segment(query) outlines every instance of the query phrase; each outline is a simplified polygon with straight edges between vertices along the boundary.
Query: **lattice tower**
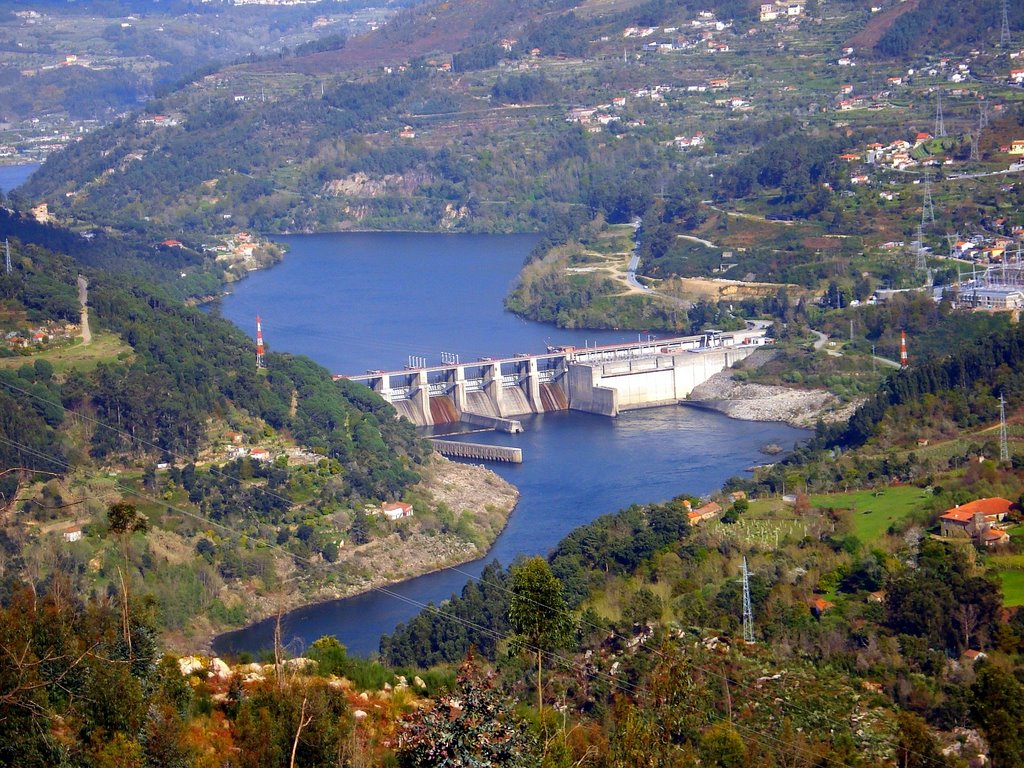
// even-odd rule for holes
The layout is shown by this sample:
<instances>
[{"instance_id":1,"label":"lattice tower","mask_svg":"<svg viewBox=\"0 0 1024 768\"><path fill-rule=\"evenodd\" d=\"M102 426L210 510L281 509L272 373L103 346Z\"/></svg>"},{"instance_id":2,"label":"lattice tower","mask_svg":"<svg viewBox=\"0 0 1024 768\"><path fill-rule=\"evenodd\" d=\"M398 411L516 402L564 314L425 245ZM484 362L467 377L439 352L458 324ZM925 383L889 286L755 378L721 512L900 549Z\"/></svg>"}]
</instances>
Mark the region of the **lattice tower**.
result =
<instances>
[{"instance_id":1,"label":"lattice tower","mask_svg":"<svg viewBox=\"0 0 1024 768\"><path fill-rule=\"evenodd\" d=\"M753 616L749 582L749 572L746 558L744 556L742 566L743 604L743 629L744 641L749 644L755 643Z\"/></svg>"}]
</instances>

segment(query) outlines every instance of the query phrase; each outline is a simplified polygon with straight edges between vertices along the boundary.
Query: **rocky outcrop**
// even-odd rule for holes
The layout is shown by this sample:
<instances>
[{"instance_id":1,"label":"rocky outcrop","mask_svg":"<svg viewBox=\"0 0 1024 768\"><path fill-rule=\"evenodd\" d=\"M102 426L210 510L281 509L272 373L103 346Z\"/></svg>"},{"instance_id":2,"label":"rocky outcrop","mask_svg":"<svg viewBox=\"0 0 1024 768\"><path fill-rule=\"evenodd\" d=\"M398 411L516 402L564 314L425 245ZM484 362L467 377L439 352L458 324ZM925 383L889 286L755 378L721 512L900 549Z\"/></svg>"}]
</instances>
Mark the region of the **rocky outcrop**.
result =
<instances>
[{"instance_id":1,"label":"rocky outcrop","mask_svg":"<svg viewBox=\"0 0 1024 768\"><path fill-rule=\"evenodd\" d=\"M733 418L756 421L782 421L795 426L809 428L814 426L819 418L827 422L846 421L851 414L856 404L842 404L836 396L825 390L808 390L736 381L732 371L724 371L715 375L694 389L688 397L687 403L721 412Z\"/></svg>"}]
</instances>

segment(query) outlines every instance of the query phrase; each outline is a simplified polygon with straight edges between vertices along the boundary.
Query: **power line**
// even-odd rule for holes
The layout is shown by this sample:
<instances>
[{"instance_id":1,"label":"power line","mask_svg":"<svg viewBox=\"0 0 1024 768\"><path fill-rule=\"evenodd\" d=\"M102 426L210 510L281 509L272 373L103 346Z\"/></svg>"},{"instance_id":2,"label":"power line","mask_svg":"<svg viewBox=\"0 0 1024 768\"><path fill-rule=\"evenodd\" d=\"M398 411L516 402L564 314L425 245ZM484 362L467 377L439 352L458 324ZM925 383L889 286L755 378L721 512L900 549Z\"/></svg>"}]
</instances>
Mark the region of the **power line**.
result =
<instances>
[{"instance_id":1,"label":"power line","mask_svg":"<svg viewBox=\"0 0 1024 768\"><path fill-rule=\"evenodd\" d=\"M244 535L230 526L217 523L204 516L173 506L130 487L118 483L117 487L139 498L147 498L168 508L224 531L238 535ZM81 418L101 428L105 428L123 436L138 444L155 448L159 447L141 438L86 416L71 411L72 416ZM510 595L512 591L502 585L486 581L456 566L452 566L448 569L473 581L492 586ZM0 383L21 394L58 407L67 412L59 402L52 401L3 381ZM281 546L267 542L267 547L276 550L297 561L315 567L314 563L307 558L295 554ZM711 670L694 665L694 668L709 675L721 677L726 685L739 685L739 683ZM268 496L292 504L291 500L265 487L259 487L260 492ZM211 466L206 469L212 474L234 480L238 479ZM541 610L554 610L551 606L544 605L531 600ZM627 641L630 639L618 633L612 633L620 640ZM58 462L58 466L71 469L67 462ZM35 455L46 458L45 454L29 449ZM591 629L603 629L597 625L589 624ZM183 459L180 455L169 453L176 458ZM385 594L392 594L384 590L378 590Z\"/></svg>"},{"instance_id":2,"label":"power line","mask_svg":"<svg viewBox=\"0 0 1024 768\"><path fill-rule=\"evenodd\" d=\"M385 587L371 587L371 590L443 617L468 629L474 629L496 640L511 640L513 635L481 625L459 616L444 611L443 607L435 606L395 592ZM244 535L228 526L211 520L124 485L115 481L114 486L129 495L163 505L170 509L236 535ZM557 663L568 670L578 667L576 661L570 657L523 641L522 648L543 655L551 663ZM638 699L645 693L640 687L609 673L594 670L593 675L604 680L611 686L632 695ZM764 744L771 742L778 746L787 746L780 738L730 720L730 725L738 731L745 732L750 740ZM25 445L1 436L0 441L19 448L40 458L49 458L68 470L72 469L70 464ZM312 566L316 565L308 558L289 552L279 545L268 543L268 548L286 552L290 557ZM727 680L722 674L699 666L691 664L692 669L704 671ZM693 705L680 703L695 713L707 713ZM817 754L806 748L797 748L810 756ZM532 600L539 607L553 608ZM664 652L656 651L659 656L666 658ZM849 764L844 762L839 765L852 768ZM681 663L688 663L684 658L680 658Z\"/></svg>"},{"instance_id":3,"label":"power line","mask_svg":"<svg viewBox=\"0 0 1024 768\"><path fill-rule=\"evenodd\" d=\"M239 536L246 535L231 526L218 522L199 514L168 503L164 500L125 485L115 481L114 486L128 495L145 499L222 531ZM384 587L371 587L370 590L397 599L443 616L461 625L475 628L497 639L508 639L509 635L481 626L457 616L444 613L440 608L406 597ZM56 465L69 471L73 469L69 462L0 436L0 440L38 457L52 461ZM71 411L72 415L122 435L134 442L156 448L160 447L100 421ZM739 686L739 682L730 678L724 673L682 659L692 669L721 679L723 684ZM315 569L318 565L308 558L294 553L270 541L264 543L267 549L278 551L290 559L303 563ZM0 383L21 394L58 407L68 412L59 401L52 401L1 380ZM568 668L572 668L575 662L558 654L525 644L528 649L547 655L549 659L559 661ZM474 581L492 586L511 595L511 590L502 585L485 581L454 566L448 569L465 576ZM748 573L745 556L743 566L745 576L744 603L745 614L750 602ZM261 486L260 491L271 497L292 503L290 499ZM640 645L646 650L665 660L667 656L659 650ZM237 479L210 466L207 471L232 479ZM554 607L530 599L540 609L555 610ZM604 675L612 685L622 688L614 676ZM790 709L808 714L814 714L809 710L790 705ZM731 723L734 727L756 734L760 732ZM753 642L752 607L750 611L751 629L750 642ZM618 633L611 633L622 641L630 639ZM602 628L587 622L581 622L596 630ZM766 734L760 735L778 743L776 738ZM746 621L744 627L744 640L748 638ZM631 686L632 692L636 692L636 686ZM754 735L751 740L758 740Z\"/></svg>"}]
</instances>

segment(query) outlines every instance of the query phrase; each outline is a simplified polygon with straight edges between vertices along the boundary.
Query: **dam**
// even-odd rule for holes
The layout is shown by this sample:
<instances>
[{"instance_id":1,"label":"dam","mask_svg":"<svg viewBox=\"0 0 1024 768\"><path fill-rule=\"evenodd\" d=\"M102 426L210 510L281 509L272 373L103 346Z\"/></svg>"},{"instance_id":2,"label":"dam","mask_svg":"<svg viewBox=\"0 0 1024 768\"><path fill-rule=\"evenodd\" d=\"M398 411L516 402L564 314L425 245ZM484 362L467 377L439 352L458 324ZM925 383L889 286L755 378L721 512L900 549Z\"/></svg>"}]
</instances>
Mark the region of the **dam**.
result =
<instances>
[{"instance_id":1,"label":"dam","mask_svg":"<svg viewBox=\"0 0 1024 768\"><path fill-rule=\"evenodd\" d=\"M726 332L710 330L698 335L589 347L550 347L544 354L523 353L504 358L482 358L472 362L448 361L440 365L408 367L398 371L372 370L362 374L341 377L369 386L418 427L465 421L509 432L522 429L513 416L571 409L613 417L623 411L679 403L698 385L770 342L762 328Z\"/></svg>"}]
</instances>

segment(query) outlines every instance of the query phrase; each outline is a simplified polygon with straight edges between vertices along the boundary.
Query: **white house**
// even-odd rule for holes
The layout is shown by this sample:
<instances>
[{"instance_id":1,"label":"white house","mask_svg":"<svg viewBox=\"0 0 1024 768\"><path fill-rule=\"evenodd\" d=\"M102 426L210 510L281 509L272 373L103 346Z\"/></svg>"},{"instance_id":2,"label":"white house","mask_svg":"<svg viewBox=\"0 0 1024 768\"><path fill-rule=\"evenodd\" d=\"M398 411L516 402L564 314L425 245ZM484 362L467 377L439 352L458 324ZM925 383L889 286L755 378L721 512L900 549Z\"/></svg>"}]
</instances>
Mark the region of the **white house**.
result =
<instances>
[{"instance_id":1,"label":"white house","mask_svg":"<svg viewBox=\"0 0 1024 768\"><path fill-rule=\"evenodd\" d=\"M414 513L412 505L404 502L386 502L381 505L381 510L385 518L390 521L396 521L405 518L412 517Z\"/></svg>"}]
</instances>

